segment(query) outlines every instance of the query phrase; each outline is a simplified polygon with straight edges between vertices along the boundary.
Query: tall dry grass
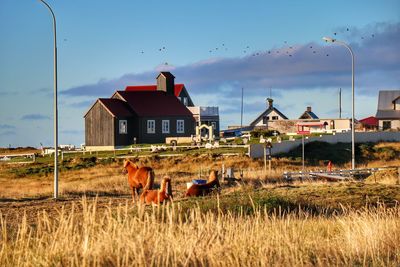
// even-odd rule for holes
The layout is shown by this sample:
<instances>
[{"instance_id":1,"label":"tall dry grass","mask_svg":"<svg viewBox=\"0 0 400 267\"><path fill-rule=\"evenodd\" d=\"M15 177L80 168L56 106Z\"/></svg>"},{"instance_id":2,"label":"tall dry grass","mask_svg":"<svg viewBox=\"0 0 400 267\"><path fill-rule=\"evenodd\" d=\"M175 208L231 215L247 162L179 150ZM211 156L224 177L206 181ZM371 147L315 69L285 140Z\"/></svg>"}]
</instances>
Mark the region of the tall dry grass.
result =
<instances>
[{"instance_id":1,"label":"tall dry grass","mask_svg":"<svg viewBox=\"0 0 400 267\"><path fill-rule=\"evenodd\" d=\"M52 218L45 212L38 214L35 226L28 225L26 218L19 225L10 228L5 221L0 220L0 266L171 266L267 266L271 265L286 266L319 266L340 265L397 266L400 262L400 208L387 209L383 207L361 211L346 210L343 215L333 217L323 216L312 216L304 212L293 214L271 214L262 209L256 209L252 215L245 215L241 213L202 213L196 208L184 214L178 204L147 210L139 206L122 205L117 208L110 207L100 212L95 202L88 203L84 198L78 207L68 210L62 209L57 217ZM81 214L75 211L83 210Z\"/></svg>"}]
</instances>

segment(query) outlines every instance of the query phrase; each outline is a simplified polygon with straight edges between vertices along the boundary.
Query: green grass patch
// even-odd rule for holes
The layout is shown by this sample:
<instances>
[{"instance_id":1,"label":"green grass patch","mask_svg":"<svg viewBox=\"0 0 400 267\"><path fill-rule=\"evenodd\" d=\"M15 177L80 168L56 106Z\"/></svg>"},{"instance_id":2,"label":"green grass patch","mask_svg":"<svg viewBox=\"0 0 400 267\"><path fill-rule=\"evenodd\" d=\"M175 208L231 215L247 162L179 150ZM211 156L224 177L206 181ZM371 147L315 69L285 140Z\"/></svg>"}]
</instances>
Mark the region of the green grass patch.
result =
<instances>
[{"instance_id":1,"label":"green grass patch","mask_svg":"<svg viewBox=\"0 0 400 267\"><path fill-rule=\"evenodd\" d=\"M400 200L400 185L394 185L369 184L359 183L337 183L335 184L313 184L293 186L289 185L285 186L280 186L267 189L259 189L255 190L250 188L241 190L233 193L224 195L186 199L179 202L183 210L188 211L194 207L199 207L201 211L206 212L210 211L214 212L251 214L256 210L261 209L265 209L271 212L280 212L285 213L302 210L315 214L337 214L349 208L356 209L362 209L368 207L375 207L381 205L385 205L389 207L395 206Z\"/></svg>"}]
</instances>

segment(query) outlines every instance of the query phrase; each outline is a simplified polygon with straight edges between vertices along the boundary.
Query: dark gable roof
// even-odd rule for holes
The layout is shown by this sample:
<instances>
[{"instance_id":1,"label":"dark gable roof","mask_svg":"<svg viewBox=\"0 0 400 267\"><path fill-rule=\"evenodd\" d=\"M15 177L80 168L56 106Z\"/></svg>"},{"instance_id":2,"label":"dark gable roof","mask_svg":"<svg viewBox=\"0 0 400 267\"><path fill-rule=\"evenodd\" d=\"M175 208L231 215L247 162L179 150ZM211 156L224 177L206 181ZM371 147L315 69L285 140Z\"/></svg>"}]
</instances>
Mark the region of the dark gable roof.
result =
<instances>
[{"instance_id":1,"label":"dark gable roof","mask_svg":"<svg viewBox=\"0 0 400 267\"><path fill-rule=\"evenodd\" d=\"M176 77L169 72L160 72L160 73L157 77L157 78L161 75L162 75L167 78L174 78Z\"/></svg>"},{"instance_id":2,"label":"dark gable roof","mask_svg":"<svg viewBox=\"0 0 400 267\"><path fill-rule=\"evenodd\" d=\"M394 105L396 101L400 99L400 94L399 96L395 98L392 102Z\"/></svg>"},{"instance_id":3,"label":"dark gable roof","mask_svg":"<svg viewBox=\"0 0 400 267\"><path fill-rule=\"evenodd\" d=\"M116 93L120 95L127 103L134 112L139 116L188 116L193 117L192 113L173 95L169 95L162 91L117 91Z\"/></svg>"},{"instance_id":4,"label":"dark gable roof","mask_svg":"<svg viewBox=\"0 0 400 267\"><path fill-rule=\"evenodd\" d=\"M99 103L114 117L128 117L133 115L133 111L130 109L129 105L126 104L126 102L119 99L118 99L98 98L88 110L85 114L84 117L88 114L97 103Z\"/></svg>"},{"instance_id":5,"label":"dark gable roof","mask_svg":"<svg viewBox=\"0 0 400 267\"><path fill-rule=\"evenodd\" d=\"M270 108L269 108L260 115L252 122L251 121L250 125L254 125L261 119L265 116L272 112L273 111L274 111L280 116L284 119L287 120L288 118L282 113L277 109L274 107Z\"/></svg>"},{"instance_id":6,"label":"dark gable roof","mask_svg":"<svg viewBox=\"0 0 400 267\"><path fill-rule=\"evenodd\" d=\"M156 91L157 89L157 85L140 85L138 86L127 86L125 89L125 91ZM184 84L175 84L174 89L175 96L179 97L179 96L184 88L185 87Z\"/></svg>"},{"instance_id":7,"label":"dark gable roof","mask_svg":"<svg viewBox=\"0 0 400 267\"><path fill-rule=\"evenodd\" d=\"M317 115L311 111L306 111L298 118L300 119L305 118L309 119L307 118L314 119L319 119Z\"/></svg>"},{"instance_id":8,"label":"dark gable roof","mask_svg":"<svg viewBox=\"0 0 400 267\"><path fill-rule=\"evenodd\" d=\"M383 91L379 91L378 108L378 110L393 110L393 101L396 99L400 96L400 90L381 90Z\"/></svg>"},{"instance_id":9,"label":"dark gable roof","mask_svg":"<svg viewBox=\"0 0 400 267\"><path fill-rule=\"evenodd\" d=\"M400 110L378 110L375 117L378 119L391 119L400 120Z\"/></svg>"},{"instance_id":10,"label":"dark gable roof","mask_svg":"<svg viewBox=\"0 0 400 267\"><path fill-rule=\"evenodd\" d=\"M102 103L109 112L115 117L129 117L133 115L133 113L131 109L127 103L119 99L111 99L99 98L98 101Z\"/></svg>"}]
</instances>

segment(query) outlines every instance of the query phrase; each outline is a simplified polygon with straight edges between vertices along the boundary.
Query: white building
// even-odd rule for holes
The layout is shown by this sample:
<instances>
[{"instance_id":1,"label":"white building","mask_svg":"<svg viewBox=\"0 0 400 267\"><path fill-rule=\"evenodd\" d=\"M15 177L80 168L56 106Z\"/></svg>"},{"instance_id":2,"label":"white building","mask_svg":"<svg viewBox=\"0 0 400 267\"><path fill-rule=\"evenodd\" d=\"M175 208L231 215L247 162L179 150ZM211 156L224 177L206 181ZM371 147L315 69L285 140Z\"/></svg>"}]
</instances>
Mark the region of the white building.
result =
<instances>
[{"instance_id":1,"label":"white building","mask_svg":"<svg viewBox=\"0 0 400 267\"><path fill-rule=\"evenodd\" d=\"M378 119L379 129L386 130L400 130L400 90L383 90L379 92L378 107L376 115L376 119Z\"/></svg>"},{"instance_id":2,"label":"white building","mask_svg":"<svg viewBox=\"0 0 400 267\"><path fill-rule=\"evenodd\" d=\"M219 108L217 107L210 107L198 106L188 107L190 106L186 107L189 109L196 121L197 126L198 125L204 125L213 126L214 135L217 136L219 135L220 124L219 119Z\"/></svg>"},{"instance_id":3,"label":"white building","mask_svg":"<svg viewBox=\"0 0 400 267\"><path fill-rule=\"evenodd\" d=\"M263 126L268 127L268 123L271 121L285 120L289 119L286 116L273 106L273 99L269 98L267 98L268 105L266 110L257 117L254 121L250 123L250 126Z\"/></svg>"}]
</instances>

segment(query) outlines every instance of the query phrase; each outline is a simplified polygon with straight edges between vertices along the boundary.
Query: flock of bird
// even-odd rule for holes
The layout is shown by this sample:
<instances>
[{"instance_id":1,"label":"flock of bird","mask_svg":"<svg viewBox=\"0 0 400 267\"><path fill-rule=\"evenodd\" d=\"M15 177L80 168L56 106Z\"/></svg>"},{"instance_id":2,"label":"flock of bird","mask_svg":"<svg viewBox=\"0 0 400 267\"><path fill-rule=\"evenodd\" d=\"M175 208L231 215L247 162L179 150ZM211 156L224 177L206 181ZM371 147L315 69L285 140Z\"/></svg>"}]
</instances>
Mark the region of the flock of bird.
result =
<instances>
[{"instance_id":1,"label":"flock of bird","mask_svg":"<svg viewBox=\"0 0 400 267\"><path fill-rule=\"evenodd\" d=\"M251 49L250 45L245 46L242 50L242 54L246 56L250 56L254 57L261 56L266 56L275 54L276 55L286 55L289 57L293 57L295 50L296 46L292 45L288 45L288 41L284 41L281 49L273 49L264 51L252 52L250 51ZM208 54L216 54L222 51L227 51L229 50L226 44L222 43L221 45L208 50ZM325 54L318 51L317 47L313 46L314 45L309 45L308 49L314 54ZM361 36L360 39L373 38L375 37L375 34L371 34L370 36ZM163 46L157 49L158 52L164 52L168 50ZM334 32L332 36L336 37L340 34L338 32ZM350 28L346 28L343 32L350 32ZM140 50L140 54L145 54L145 50ZM328 52L325 56L329 56ZM169 65L166 62L165 65Z\"/></svg>"}]
</instances>

